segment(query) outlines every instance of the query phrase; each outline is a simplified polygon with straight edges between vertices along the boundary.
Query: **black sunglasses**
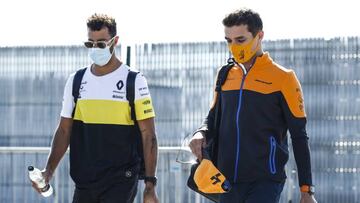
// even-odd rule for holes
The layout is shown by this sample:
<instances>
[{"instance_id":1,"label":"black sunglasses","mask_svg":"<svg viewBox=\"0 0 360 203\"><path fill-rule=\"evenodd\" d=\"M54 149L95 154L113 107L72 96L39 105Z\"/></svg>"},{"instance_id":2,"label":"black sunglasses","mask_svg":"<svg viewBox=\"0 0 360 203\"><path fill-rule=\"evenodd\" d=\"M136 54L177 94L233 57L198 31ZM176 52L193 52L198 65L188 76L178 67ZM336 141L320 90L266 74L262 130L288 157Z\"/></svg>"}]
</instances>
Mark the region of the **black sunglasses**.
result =
<instances>
[{"instance_id":1,"label":"black sunglasses","mask_svg":"<svg viewBox=\"0 0 360 203\"><path fill-rule=\"evenodd\" d=\"M84 44L86 48L93 48L97 47L101 49L103 49L107 47L107 46L111 46L113 41L114 41L115 35L114 37L107 41L88 41L84 42Z\"/></svg>"}]
</instances>

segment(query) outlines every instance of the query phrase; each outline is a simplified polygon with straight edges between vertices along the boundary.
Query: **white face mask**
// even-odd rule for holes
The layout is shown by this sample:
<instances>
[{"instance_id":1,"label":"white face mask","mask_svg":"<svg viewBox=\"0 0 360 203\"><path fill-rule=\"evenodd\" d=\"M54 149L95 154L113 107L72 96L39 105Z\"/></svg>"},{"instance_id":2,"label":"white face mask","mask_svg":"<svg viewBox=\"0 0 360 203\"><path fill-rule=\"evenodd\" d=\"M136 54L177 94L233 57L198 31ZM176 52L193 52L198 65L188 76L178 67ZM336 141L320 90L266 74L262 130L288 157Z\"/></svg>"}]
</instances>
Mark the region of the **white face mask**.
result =
<instances>
[{"instance_id":1,"label":"white face mask","mask_svg":"<svg viewBox=\"0 0 360 203\"><path fill-rule=\"evenodd\" d=\"M100 48L90 48L89 51L89 56L93 62L97 65L102 66L106 65L110 60L113 54L115 49L113 49L113 52L110 52L110 47L108 46L102 49Z\"/></svg>"}]
</instances>

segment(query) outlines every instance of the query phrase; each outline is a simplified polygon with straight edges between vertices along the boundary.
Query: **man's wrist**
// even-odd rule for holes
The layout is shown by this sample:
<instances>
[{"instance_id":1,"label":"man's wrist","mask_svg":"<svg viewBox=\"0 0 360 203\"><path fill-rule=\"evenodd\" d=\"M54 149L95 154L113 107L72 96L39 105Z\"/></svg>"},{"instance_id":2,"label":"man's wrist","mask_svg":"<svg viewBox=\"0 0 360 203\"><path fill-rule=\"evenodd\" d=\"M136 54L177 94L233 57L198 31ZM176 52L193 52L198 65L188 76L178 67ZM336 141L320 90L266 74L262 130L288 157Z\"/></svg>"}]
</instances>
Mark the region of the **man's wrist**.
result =
<instances>
[{"instance_id":1,"label":"man's wrist","mask_svg":"<svg viewBox=\"0 0 360 203\"><path fill-rule=\"evenodd\" d=\"M301 193L309 194L310 195L314 195L315 191L315 187L312 185L302 185L300 188Z\"/></svg>"},{"instance_id":2,"label":"man's wrist","mask_svg":"<svg viewBox=\"0 0 360 203\"><path fill-rule=\"evenodd\" d=\"M205 136L206 132L205 129L199 128L201 129L196 129L198 130L194 131L192 135L193 137L197 134L202 134L200 135Z\"/></svg>"},{"instance_id":3,"label":"man's wrist","mask_svg":"<svg viewBox=\"0 0 360 203\"><path fill-rule=\"evenodd\" d=\"M46 170L47 173L51 175L53 174L55 169L53 169L55 168L50 165L45 165L47 166L43 169Z\"/></svg>"},{"instance_id":4,"label":"man's wrist","mask_svg":"<svg viewBox=\"0 0 360 203\"><path fill-rule=\"evenodd\" d=\"M154 190L155 186L156 185L151 184L153 183L147 182L145 184L145 190L148 191Z\"/></svg>"},{"instance_id":5,"label":"man's wrist","mask_svg":"<svg viewBox=\"0 0 360 203\"><path fill-rule=\"evenodd\" d=\"M145 176L144 178L144 182L146 185L147 188L148 186L148 185L153 187L156 186L157 182L157 177L155 176Z\"/></svg>"},{"instance_id":6,"label":"man's wrist","mask_svg":"<svg viewBox=\"0 0 360 203\"><path fill-rule=\"evenodd\" d=\"M194 133L192 138L190 139L201 139L205 137L204 134L204 132L200 131L198 131Z\"/></svg>"}]
</instances>

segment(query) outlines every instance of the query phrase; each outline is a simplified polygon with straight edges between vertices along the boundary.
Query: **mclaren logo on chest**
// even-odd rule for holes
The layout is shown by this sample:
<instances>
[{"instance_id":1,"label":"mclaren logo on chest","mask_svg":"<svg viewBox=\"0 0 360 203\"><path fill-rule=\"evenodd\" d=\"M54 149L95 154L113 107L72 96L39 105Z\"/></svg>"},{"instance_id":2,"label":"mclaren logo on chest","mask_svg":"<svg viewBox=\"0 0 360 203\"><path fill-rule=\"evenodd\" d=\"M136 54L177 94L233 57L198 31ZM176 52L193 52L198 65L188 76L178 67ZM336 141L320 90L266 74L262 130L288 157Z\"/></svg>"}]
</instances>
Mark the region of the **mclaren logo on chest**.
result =
<instances>
[{"instance_id":1,"label":"mclaren logo on chest","mask_svg":"<svg viewBox=\"0 0 360 203\"><path fill-rule=\"evenodd\" d=\"M273 82L269 82L258 79L255 79L256 82L259 82L267 85L271 85L272 83Z\"/></svg>"}]
</instances>

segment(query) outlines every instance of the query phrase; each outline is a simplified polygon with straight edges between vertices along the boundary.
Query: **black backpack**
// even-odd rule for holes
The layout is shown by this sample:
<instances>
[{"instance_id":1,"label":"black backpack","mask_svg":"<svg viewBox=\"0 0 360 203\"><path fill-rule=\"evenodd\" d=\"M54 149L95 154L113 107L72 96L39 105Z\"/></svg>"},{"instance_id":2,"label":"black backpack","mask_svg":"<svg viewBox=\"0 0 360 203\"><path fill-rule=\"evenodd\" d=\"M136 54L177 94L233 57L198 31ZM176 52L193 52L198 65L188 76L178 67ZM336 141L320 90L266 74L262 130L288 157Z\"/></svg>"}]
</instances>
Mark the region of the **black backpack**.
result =
<instances>
[{"instance_id":1,"label":"black backpack","mask_svg":"<svg viewBox=\"0 0 360 203\"><path fill-rule=\"evenodd\" d=\"M127 77L126 90L126 97L129 102L129 103L131 110L131 118L134 122L134 129L137 139L137 152L140 158L140 166L139 179L144 179L145 175L145 166L144 159L142 142L142 138L140 130L136 119L135 106L134 102L135 98L135 81L136 77L139 72L133 71L129 69L129 72ZM72 113L72 117L74 117L75 110L77 101L79 97L79 90L81 85L82 79L87 68L82 68L84 69L80 69L76 72L73 80L72 93L74 100L75 105L74 109Z\"/></svg>"},{"instance_id":2,"label":"black backpack","mask_svg":"<svg viewBox=\"0 0 360 203\"><path fill-rule=\"evenodd\" d=\"M216 165L217 159L218 137L218 131L220 119L221 111L220 113L221 107L221 94L222 92L221 87L225 82L227 78L228 74L230 70L235 64L232 58L230 58L227 64L221 67L218 73L215 90L218 94L216 101L216 104L214 108L215 112L214 123L208 124L209 129L208 133L210 134L211 139L206 141L208 141L207 146L205 149L214 165ZM191 166L190 173L187 182L187 186L194 191L214 202L220 202L220 194L216 193L204 193L199 190L194 180L194 175L196 170L199 165L199 161Z\"/></svg>"}]
</instances>

